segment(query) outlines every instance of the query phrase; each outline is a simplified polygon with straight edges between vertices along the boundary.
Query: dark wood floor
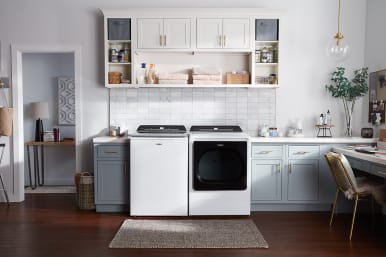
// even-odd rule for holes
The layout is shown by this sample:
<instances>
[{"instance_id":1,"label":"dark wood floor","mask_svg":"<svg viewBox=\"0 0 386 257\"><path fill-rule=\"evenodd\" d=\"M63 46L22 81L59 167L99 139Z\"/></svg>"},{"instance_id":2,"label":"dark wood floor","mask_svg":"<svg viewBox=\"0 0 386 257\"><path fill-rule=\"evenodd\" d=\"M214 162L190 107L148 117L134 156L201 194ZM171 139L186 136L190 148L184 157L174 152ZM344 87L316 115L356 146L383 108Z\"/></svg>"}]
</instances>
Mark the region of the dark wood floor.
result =
<instances>
[{"instance_id":1,"label":"dark wood floor","mask_svg":"<svg viewBox=\"0 0 386 257\"><path fill-rule=\"evenodd\" d=\"M375 218L375 226L371 227L371 220L368 215L358 215L352 242L347 241L351 216L343 214L338 215L332 228L328 226L328 212L254 212L251 216L269 244L269 249L125 249L109 249L108 244L112 239L123 221L127 216L123 214L98 214L94 212L77 210L75 203L74 196L70 194L66 195L33 195L26 195L26 202L10 205L0 204L0 257L53 257L77 257L120 256L166 256L170 257L199 256L244 257L260 256L319 257L358 256L386 257L386 220L384 216L380 215Z\"/></svg>"}]
</instances>

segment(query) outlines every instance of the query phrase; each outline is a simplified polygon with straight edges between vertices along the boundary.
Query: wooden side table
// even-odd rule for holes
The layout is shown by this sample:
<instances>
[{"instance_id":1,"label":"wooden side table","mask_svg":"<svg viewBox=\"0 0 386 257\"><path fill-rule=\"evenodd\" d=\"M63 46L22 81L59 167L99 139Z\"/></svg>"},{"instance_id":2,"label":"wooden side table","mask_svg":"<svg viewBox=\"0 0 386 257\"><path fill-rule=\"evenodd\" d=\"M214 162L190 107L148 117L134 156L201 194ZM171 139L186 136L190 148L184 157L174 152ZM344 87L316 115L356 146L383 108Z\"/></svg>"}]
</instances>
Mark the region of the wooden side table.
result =
<instances>
[{"instance_id":1,"label":"wooden side table","mask_svg":"<svg viewBox=\"0 0 386 257\"><path fill-rule=\"evenodd\" d=\"M26 147L29 175L29 180L31 189L35 189L38 186L44 186L44 147L48 146L57 147L71 146L75 146L75 141L71 141L49 142L41 142L31 141L25 143ZM34 183L32 183L31 157L30 155L31 151L31 146L33 150L34 178ZM39 177L41 173L41 178Z\"/></svg>"},{"instance_id":2,"label":"wooden side table","mask_svg":"<svg viewBox=\"0 0 386 257\"><path fill-rule=\"evenodd\" d=\"M332 137L331 128L335 126L333 125L323 125L317 124L319 125L315 125L318 129L317 137ZM322 135L319 134L322 133ZM327 133L328 131L328 135Z\"/></svg>"}]
</instances>

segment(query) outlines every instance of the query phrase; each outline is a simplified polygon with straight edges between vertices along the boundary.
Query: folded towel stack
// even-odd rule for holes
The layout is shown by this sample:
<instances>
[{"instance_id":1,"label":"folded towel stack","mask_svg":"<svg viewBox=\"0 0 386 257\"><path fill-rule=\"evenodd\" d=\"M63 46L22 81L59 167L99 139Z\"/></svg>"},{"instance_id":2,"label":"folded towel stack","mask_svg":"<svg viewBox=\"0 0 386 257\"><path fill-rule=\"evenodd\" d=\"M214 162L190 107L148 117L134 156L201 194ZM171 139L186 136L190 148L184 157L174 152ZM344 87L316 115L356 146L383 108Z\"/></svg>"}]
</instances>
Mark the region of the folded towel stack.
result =
<instances>
[{"instance_id":1,"label":"folded towel stack","mask_svg":"<svg viewBox=\"0 0 386 257\"><path fill-rule=\"evenodd\" d=\"M193 84L199 84L201 85L208 84L206 85L222 84L222 74L221 69L215 68L206 68L197 67L193 68Z\"/></svg>"},{"instance_id":2,"label":"folded towel stack","mask_svg":"<svg viewBox=\"0 0 386 257\"><path fill-rule=\"evenodd\" d=\"M187 84L189 76L188 74L180 73L162 73L164 74L159 74L158 77L159 84Z\"/></svg>"}]
</instances>

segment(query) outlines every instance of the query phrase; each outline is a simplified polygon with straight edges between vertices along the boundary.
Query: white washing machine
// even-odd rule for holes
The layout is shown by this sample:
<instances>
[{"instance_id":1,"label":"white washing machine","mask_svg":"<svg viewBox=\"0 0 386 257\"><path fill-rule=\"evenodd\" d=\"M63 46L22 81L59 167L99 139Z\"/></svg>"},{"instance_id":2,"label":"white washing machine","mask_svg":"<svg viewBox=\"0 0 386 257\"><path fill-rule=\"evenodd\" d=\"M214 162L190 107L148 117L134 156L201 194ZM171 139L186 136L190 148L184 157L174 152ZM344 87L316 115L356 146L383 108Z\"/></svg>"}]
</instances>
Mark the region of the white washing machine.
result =
<instances>
[{"instance_id":1,"label":"white washing machine","mask_svg":"<svg viewBox=\"0 0 386 257\"><path fill-rule=\"evenodd\" d=\"M130 135L130 191L130 215L135 216L188 216L188 139L185 127L176 125L143 125L138 128L138 133Z\"/></svg>"},{"instance_id":2,"label":"white washing machine","mask_svg":"<svg viewBox=\"0 0 386 257\"><path fill-rule=\"evenodd\" d=\"M251 174L250 159L250 149L249 136L243 132L239 126L192 126L190 130L189 141L189 215L250 215Z\"/></svg>"}]
</instances>

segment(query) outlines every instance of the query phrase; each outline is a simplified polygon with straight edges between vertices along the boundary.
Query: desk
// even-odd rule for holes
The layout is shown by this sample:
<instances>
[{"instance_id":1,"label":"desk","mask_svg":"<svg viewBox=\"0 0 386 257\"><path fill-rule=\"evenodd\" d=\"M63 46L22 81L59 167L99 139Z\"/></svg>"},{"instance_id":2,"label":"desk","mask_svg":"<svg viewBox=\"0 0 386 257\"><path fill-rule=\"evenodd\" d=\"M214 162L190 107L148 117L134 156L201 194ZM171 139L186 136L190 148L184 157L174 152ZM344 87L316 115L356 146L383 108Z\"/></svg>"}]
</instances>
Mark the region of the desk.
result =
<instances>
[{"instance_id":1,"label":"desk","mask_svg":"<svg viewBox=\"0 0 386 257\"><path fill-rule=\"evenodd\" d=\"M53 147L75 146L75 142L73 141L48 142L38 142L33 141L29 142L24 143L26 146L27 156L29 175L29 180L31 189L35 189L38 186L43 186L44 184L44 147L48 146ZM32 146L33 152L33 156L34 162L33 160L34 168L34 184L33 186L32 180L31 163L31 159L30 155L31 151L30 149ZM40 176L40 172L41 174L41 179ZM40 153L39 155L39 151L40 149Z\"/></svg>"},{"instance_id":2,"label":"desk","mask_svg":"<svg viewBox=\"0 0 386 257\"><path fill-rule=\"evenodd\" d=\"M357 168L371 174L374 175L384 178L386 178L386 155L382 154L371 154L361 153L356 151L351 147L335 147L331 150L334 152L340 153L345 155L349 159L350 163L353 168ZM358 164L362 166L358 168L355 164L350 161L350 157L358 160L362 162Z\"/></svg>"}]
</instances>

